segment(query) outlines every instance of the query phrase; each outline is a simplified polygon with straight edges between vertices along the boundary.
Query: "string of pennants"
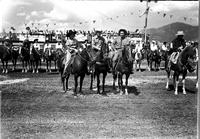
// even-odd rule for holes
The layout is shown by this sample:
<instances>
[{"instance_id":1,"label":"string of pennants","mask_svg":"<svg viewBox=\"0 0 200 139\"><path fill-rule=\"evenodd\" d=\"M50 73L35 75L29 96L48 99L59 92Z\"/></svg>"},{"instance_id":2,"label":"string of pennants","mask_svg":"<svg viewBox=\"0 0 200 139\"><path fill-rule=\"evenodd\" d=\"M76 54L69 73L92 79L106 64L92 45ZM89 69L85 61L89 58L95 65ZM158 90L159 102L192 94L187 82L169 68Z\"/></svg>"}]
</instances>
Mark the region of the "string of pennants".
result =
<instances>
[{"instance_id":1,"label":"string of pennants","mask_svg":"<svg viewBox=\"0 0 200 139\"><path fill-rule=\"evenodd\" d=\"M37 23L28 23L30 24L24 23L24 25L26 28L27 29L39 29L39 25L40 27L42 26L47 29L47 28L51 28L57 26L61 27L59 28L64 28L69 25L74 26L72 27L77 27L89 24L94 24L98 22L98 20L94 19L92 20L84 21L69 23ZM125 25L123 26L136 27L132 25L125 24L119 21L118 19L126 17L129 17L139 13L140 15L137 17L141 18L144 14L145 16L146 12L150 12L152 15L153 11L152 13L153 10L149 7L142 13L142 11L140 10L133 12L127 13L123 13L119 15L114 16L110 16L100 13L104 18L104 20L110 21L114 22L118 24ZM158 11L153 13L161 16L161 17L165 18L169 17L169 19L172 19L176 17L176 15L170 14L163 12ZM195 20L193 18L185 16L181 17L179 17L177 18L182 19L186 22L186 21L190 21ZM13 27L10 28L13 30L15 30L15 28ZM30 28L27 28L28 27Z\"/></svg>"}]
</instances>

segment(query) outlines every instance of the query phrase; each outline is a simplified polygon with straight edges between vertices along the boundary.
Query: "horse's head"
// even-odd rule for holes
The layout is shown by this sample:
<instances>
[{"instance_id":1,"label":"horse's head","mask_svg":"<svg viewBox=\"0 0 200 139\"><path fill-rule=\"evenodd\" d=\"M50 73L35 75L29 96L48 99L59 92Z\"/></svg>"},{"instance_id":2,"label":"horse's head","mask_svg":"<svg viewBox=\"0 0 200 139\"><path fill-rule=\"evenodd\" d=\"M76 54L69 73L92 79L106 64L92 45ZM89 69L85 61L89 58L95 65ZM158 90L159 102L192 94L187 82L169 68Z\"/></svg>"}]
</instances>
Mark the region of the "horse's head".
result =
<instances>
[{"instance_id":1,"label":"horse's head","mask_svg":"<svg viewBox=\"0 0 200 139\"><path fill-rule=\"evenodd\" d=\"M196 68L197 62L197 53L196 48L191 46L187 46L182 52L181 56L180 54L181 58L181 61L184 65L185 63L185 65L189 72L193 72Z\"/></svg>"},{"instance_id":2,"label":"horse's head","mask_svg":"<svg viewBox=\"0 0 200 139\"><path fill-rule=\"evenodd\" d=\"M125 46L122 51L122 58L125 62L129 62L129 63L133 61L133 56L131 47L127 46Z\"/></svg>"}]
</instances>

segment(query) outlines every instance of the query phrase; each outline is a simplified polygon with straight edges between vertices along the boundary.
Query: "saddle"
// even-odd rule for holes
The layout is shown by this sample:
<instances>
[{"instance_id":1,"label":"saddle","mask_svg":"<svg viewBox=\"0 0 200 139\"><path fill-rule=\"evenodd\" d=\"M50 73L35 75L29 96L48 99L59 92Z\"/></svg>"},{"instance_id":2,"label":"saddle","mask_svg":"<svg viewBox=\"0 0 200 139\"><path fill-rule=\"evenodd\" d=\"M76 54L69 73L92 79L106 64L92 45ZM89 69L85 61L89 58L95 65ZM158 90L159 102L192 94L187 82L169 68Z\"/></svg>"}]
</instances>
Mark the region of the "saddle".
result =
<instances>
[{"instance_id":1,"label":"saddle","mask_svg":"<svg viewBox=\"0 0 200 139\"><path fill-rule=\"evenodd\" d=\"M177 62L178 56L179 56L179 52L173 52L170 57L169 60L174 64L178 63Z\"/></svg>"}]
</instances>

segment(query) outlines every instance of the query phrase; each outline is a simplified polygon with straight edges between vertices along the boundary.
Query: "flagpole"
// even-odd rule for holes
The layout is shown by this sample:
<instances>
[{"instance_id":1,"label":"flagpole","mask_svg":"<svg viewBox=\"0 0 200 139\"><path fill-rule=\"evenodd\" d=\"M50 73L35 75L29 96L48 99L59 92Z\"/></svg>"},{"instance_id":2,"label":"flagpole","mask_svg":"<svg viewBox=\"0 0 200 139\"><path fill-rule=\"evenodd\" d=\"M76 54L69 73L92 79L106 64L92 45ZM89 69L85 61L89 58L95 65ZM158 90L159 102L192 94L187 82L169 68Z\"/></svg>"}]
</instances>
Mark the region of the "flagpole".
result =
<instances>
[{"instance_id":1,"label":"flagpole","mask_svg":"<svg viewBox=\"0 0 200 139\"><path fill-rule=\"evenodd\" d=\"M147 21L148 17L148 0L146 0L146 7L145 16L146 14L145 19L145 27L144 25L145 33L145 44L147 44L147 23L148 19Z\"/></svg>"}]
</instances>

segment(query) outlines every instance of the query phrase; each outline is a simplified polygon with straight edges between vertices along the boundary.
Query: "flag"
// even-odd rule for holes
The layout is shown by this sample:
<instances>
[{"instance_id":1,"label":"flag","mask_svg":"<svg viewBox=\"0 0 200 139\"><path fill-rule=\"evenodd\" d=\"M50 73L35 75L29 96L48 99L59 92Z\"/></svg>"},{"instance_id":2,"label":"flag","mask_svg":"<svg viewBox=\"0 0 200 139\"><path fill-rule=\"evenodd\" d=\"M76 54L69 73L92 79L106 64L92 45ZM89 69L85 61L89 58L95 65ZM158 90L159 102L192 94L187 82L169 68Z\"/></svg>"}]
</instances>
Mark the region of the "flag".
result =
<instances>
[{"instance_id":1,"label":"flag","mask_svg":"<svg viewBox=\"0 0 200 139\"><path fill-rule=\"evenodd\" d=\"M164 18L166 15L166 13L164 13L163 16Z\"/></svg>"},{"instance_id":2,"label":"flag","mask_svg":"<svg viewBox=\"0 0 200 139\"><path fill-rule=\"evenodd\" d=\"M30 27L26 27L26 30L30 30Z\"/></svg>"},{"instance_id":3,"label":"flag","mask_svg":"<svg viewBox=\"0 0 200 139\"><path fill-rule=\"evenodd\" d=\"M187 19L187 17L184 17L185 22Z\"/></svg>"},{"instance_id":4,"label":"flag","mask_svg":"<svg viewBox=\"0 0 200 139\"><path fill-rule=\"evenodd\" d=\"M14 31L16 29L13 27L9 28Z\"/></svg>"},{"instance_id":5,"label":"flag","mask_svg":"<svg viewBox=\"0 0 200 139\"><path fill-rule=\"evenodd\" d=\"M143 14L138 17L142 17L143 15L148 13L149 9L149 7L148 7Z\"/></svg>"},{"instance_id":6,"label":"flag","mask_svg":"<svg viewBox=\"0 0 200 139\"><path fill-rule=\"evenodd\" d=\"M97 22L95 21L97 20L93 20L93 23Z\"/></svg>"}]
</instances>

